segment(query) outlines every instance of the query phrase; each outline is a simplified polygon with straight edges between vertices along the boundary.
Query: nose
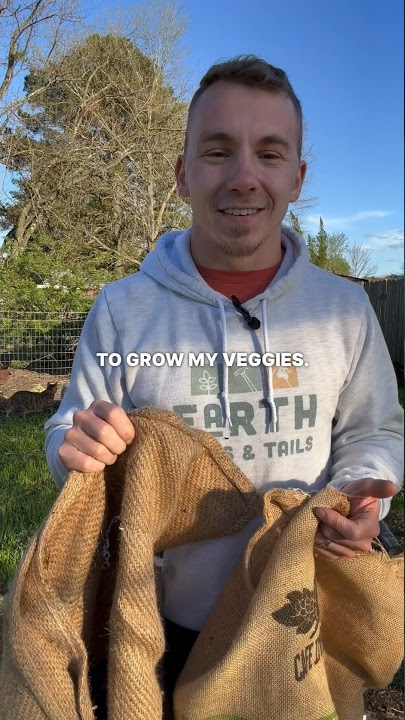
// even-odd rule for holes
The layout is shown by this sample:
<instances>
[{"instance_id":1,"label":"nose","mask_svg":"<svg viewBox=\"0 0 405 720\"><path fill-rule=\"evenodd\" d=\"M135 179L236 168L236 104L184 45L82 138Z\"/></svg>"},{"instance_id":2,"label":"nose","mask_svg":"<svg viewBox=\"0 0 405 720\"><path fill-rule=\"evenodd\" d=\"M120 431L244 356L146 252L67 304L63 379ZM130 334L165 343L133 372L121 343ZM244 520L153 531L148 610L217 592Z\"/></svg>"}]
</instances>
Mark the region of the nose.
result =
<instances>
[{"instance_id":1,"label":"nose","mask_svg":"<svg viewBox=\"0 0 405 720\"><path fill-rule=\"evenodd\" d=\"M229 172L228 189L241 192L246 192L258 189L258 180L255 172L255 168L254 164L255 160L249 153L241 153L239 154L235 154L229 166Z\"/></svg>"}]
</instances>

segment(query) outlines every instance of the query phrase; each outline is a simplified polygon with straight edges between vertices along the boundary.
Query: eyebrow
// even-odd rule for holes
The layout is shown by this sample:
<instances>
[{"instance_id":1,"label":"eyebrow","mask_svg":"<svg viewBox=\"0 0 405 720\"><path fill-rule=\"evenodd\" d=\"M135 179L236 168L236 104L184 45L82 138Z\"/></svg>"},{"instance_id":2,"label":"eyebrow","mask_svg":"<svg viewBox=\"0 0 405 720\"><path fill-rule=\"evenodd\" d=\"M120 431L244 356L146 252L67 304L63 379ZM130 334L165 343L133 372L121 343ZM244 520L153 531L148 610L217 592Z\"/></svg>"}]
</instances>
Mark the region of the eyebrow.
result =
<instances>
[{"instance_id":1,"label":"eyebrow","mask_svg":"<svg viewBox=\"0 0 405 720\"><path fill-rule=\"evenodd\" d=\"M200 145L215 141L233 143L233 138L229 134L219 131L214 131L212 132L206 132L201 134L198 140L197 144ZM287 151L290 147L290 143L286 139L279 135L275 134L271 134L261 137L257 144L262 146L267 145L278 145L284 147Z\"/></svg>"}]
</instances>

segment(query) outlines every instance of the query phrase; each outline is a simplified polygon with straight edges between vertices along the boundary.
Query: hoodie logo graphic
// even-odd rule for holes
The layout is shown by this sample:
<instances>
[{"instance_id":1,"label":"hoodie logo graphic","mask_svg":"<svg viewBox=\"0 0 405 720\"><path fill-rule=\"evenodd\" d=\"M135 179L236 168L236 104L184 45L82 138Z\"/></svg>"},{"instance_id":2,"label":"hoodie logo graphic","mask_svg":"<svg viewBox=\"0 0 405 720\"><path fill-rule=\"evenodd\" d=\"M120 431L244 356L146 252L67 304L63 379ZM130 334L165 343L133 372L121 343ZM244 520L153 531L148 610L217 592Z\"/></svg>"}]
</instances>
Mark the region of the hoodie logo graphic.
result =
<instances>
[{"instance_id":1,"label":"hoodie logo graphic","mask_svg":"<svg viewBox=\"0 0 405 720\"><path fill-rule=\"evenodd\" d=\"M195 396L208 395L218 396L223 387L223 363L218 363L213 366L199 367L190 367L191 377L191 395ZM252 366L242 367L229 367L228 373L229 395L242 393L263 392L263 380L260 374L268 369L262 368ZM299 385L297 371L296 367L272 367L272 373L273 385L274 389L280 389L297 388Z\"/></svg>"},{"instance_id":2,"label":"hoodie logo graphic","mask_svg":"<svg viewBox=\"0 0 405 720\"><path fill-rule=\"evenodd\" d=\"M275 389L290 388L294 388L299 386L298 379L297 371L295 367L272 367L273 379L273 386Z\"/></svg>"}]
</instances>

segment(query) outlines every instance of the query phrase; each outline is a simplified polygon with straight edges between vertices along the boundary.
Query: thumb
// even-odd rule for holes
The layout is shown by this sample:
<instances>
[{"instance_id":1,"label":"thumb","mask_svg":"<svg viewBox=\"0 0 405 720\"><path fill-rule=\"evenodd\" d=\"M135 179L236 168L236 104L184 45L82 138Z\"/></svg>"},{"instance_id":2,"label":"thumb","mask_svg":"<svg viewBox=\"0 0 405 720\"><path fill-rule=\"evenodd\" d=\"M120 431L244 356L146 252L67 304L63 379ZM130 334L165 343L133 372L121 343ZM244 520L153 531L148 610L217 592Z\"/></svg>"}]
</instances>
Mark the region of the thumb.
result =
<instances>
[{"instance_id":1,"label":"thumb","mask_svg":"<svg viewBox=\"0 0 405 720\"><path fill-rule=\"evenodd\" d=\"M361 497L388 498L394 496L398 491L398 490L395 484L389 481L383 480L379 480L368 478L363 479L350 482L350 483L342 488L342 492L352 497L354 496Z\"/></svg>"}]
</instances>

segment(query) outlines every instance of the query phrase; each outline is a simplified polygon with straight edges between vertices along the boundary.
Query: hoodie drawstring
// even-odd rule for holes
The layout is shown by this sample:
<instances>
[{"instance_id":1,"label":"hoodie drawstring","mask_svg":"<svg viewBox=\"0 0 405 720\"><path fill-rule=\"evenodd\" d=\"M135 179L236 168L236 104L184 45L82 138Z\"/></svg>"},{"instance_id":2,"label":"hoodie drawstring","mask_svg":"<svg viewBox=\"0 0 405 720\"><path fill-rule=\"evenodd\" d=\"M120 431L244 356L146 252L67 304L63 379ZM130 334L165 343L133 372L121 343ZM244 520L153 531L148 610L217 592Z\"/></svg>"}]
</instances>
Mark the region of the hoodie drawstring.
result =
<instances>
[{"instance_id":1,"label":"hoodie drawstring","mask_svg":"<svg viewBox=\"0 0 405 720\"><path fill-rule=\"evenodd\" d=\"M228 365L223 361L223 389L220 394L224 401L225 415L224 427L226 428L225 435L225 439L229 439L230 429L232 426L230 415L229 388L229 378ZM226 320L225 309L222 300L219 298L217 299L221 317L222 345L223 359L224 359L227 352L227 343Z\"/></svg>"},{"instance_id":2,"label":"hoodie drawstring","mask_svg":"<svg viewBox=\"0 0 405 720\"><path fill-rule=\"evenodd\" d=\"M278 421L277 410L274 400L273 377L272 366L267 366L267 395L266 400L269 404L271 411L271 421L273 432L275 432ZM265 299L263 297L262 304L262 322L265 353L270 353L269 346L267 320L267 304Z\"/></svg>"},{"instance_id":3,"label":"hoodie drawstring","mask_svg":"<svg viewBox=\"0 0 405 720\"><path fill-rule=\"evenodd\" d=\"M227 363L223 361L223 388L220 394L223 400L224 406L224 415L225 439L229 439L230 428L232 427L230 412L229 389L229 369ZM272 366L266 367L267 389L267 397L265 398L269 405L271 412L271 419L272 431L275 432L278 421L277 410L274 399L274 394L272 374ZM217 297L217 301L220 313L221 321L222 344L223 360L227 354L227 338L226 317L224 305L221 299ZM270 353L269 344L267 322L267 315L266 300L262 299L262 320L264 347L265 353Z\"/></svg>"}]
</instances>

